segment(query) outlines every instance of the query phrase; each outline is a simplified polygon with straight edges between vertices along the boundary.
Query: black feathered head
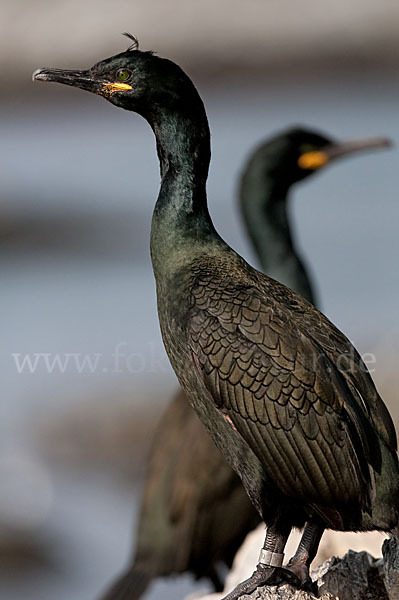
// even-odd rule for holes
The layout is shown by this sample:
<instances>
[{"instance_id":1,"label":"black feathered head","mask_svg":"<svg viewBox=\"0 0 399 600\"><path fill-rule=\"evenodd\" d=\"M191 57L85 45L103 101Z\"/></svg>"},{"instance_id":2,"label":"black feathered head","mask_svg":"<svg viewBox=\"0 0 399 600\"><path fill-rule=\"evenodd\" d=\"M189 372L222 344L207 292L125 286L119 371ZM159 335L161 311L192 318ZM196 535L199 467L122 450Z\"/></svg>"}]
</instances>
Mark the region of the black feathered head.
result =
<instances>
[{"instance_id":1,"label":"black feathered head","mask_svg":"<svg viewBox=\"0 0 399 600\"><path fill-rule=\"evenodd\" d=\"M164 112L176 110L183 114L186 110L192 113L203 109L202 102L192 82L179 66L169 60L155 56L153 51L139 51L138 46L138 39L129 33L123 33L133 42L126 51L103 60L97 63L88 70L38 69L33 75L33 80L57 82L80 88L102 96L119 107L139 113L149 120L160 110Z\"/></svg>"}]
</instances>

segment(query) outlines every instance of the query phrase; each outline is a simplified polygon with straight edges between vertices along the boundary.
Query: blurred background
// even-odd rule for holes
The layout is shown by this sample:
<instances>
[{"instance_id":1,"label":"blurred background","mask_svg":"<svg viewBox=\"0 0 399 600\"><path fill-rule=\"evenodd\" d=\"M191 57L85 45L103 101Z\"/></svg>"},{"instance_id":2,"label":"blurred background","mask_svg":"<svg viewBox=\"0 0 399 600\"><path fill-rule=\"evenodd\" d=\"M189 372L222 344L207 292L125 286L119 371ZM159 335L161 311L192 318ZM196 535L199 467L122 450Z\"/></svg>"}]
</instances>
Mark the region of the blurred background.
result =
<instances>
[{"instance_id":1,"label":"blurred background","mask_svg":"<svg viewBox=\"0 0 399 600\"><path fill-rule=\"evenodd\" d=\"M309 125L338 138L378 135L390 135L396 148L343 161L294 190L291 209L297 241L313 275L324 312L347 334L365 356L379 389L398 423L399 411L397 400L399 336L398 304L399 144L399 5L396 0L337 0L330 4L313 0L265 0L201 2L170 0L35 2L2 0L0 28L0 170L0 273L2 293L0 505L0 595L1 599L93 600L125 563L131 550L145 457L154 426L177 386L161 344L156 313L154 284L149 255L150 218L160 182L152 130L139 116L116 109L102 99L65 86L31 84L31 72L38 67L86 68L104 57L125 50L129 42L118 34L127 30L138 36L142 49L152 49L180 64L194 80L205 102L212 132L212 160L208 191L210 210L219 231L230 244L255 265L236 207L237 178L246 155L263 138L291 124ZM148 600L175 600L205 584L184 577L155 584L147 595Z\"/></svg>"}]
</instances>

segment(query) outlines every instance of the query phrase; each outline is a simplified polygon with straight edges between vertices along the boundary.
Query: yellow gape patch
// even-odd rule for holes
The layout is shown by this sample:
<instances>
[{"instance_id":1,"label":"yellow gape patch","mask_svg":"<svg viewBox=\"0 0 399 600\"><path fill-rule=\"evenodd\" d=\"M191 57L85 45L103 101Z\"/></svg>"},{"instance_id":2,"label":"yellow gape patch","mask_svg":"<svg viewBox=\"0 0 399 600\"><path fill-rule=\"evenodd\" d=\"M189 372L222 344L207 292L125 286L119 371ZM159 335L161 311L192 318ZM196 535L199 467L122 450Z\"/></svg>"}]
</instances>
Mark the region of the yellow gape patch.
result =
<instances>
[{"instance_id":1,"label":"yellow gape patch","mask_svg":"<svg viewBox=\"0 0 399 600\"><path fill-rule=\"evenodd\" d=\"M102 87L102 90L105 95L111 95L116 92L119 91L123 91L127 90L132 89L132 86L128 84L122 83L104 83Z\"/></svg>"},{"instance_id":2,"label":"yellow gape patch","mask_svg":"<svg viewBox=\"0 0 399 600\"><path fill-rule=\"evenodd\" d=\"M321 151L311 151L303 154L298 158L298 166L303 169L311 169L315 170L325 165L329 160L329 156L325 153Z\"/></svg>"}]
</instances>

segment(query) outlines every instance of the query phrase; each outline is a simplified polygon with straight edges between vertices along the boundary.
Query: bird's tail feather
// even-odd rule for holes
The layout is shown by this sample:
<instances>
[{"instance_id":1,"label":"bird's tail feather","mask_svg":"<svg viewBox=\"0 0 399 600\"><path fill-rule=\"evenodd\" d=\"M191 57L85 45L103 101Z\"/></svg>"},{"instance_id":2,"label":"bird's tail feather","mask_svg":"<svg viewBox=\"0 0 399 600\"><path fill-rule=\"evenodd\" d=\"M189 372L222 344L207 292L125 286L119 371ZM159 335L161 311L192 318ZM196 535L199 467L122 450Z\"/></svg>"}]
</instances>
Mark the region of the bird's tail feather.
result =
<instances>
[{"instance_id":1,"label":"bird's tail feather","mask_svg":"<svg viewBox=\"0 0 399 600\"><path fill-rule=\"evenodd\" d=\"M134 565L117 579L110 587L101 598L100 600L138 600L144 593L148 587L153 577L149 571L137 565Z\"/></svg>"}]
</instances>

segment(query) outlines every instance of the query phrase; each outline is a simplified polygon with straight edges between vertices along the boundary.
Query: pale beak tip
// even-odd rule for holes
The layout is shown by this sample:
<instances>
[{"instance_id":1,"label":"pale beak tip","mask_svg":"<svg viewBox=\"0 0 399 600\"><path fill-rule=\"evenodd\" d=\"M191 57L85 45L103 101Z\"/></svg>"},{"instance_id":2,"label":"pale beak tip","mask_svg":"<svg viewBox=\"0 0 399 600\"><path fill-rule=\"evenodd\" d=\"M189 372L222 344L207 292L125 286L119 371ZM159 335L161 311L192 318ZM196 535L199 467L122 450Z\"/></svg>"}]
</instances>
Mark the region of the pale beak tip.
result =
<instances>
[{"instance_id":1,"label":"pale beak tip","mask_svg":"<svg viewBox=\"0 0 399 600\"><path fill-rule=\"evenodd\" d=\"M375 138L374 145L377 148L390 148L394 145L393 140L389 138L384 136L385 137L379 137Z\"/></svg>"},{"instance_id":2,"label":"pale beak tip","mask_svg":"<svg viewBox=\"0 0 399 600\"><path fill-rule=\"evenodd\" d=\"M44 70L40 68L34 71L32 75L32 81L46 81L47 79L46 74L42 72Z\"/></svg>"}]
</instances>

